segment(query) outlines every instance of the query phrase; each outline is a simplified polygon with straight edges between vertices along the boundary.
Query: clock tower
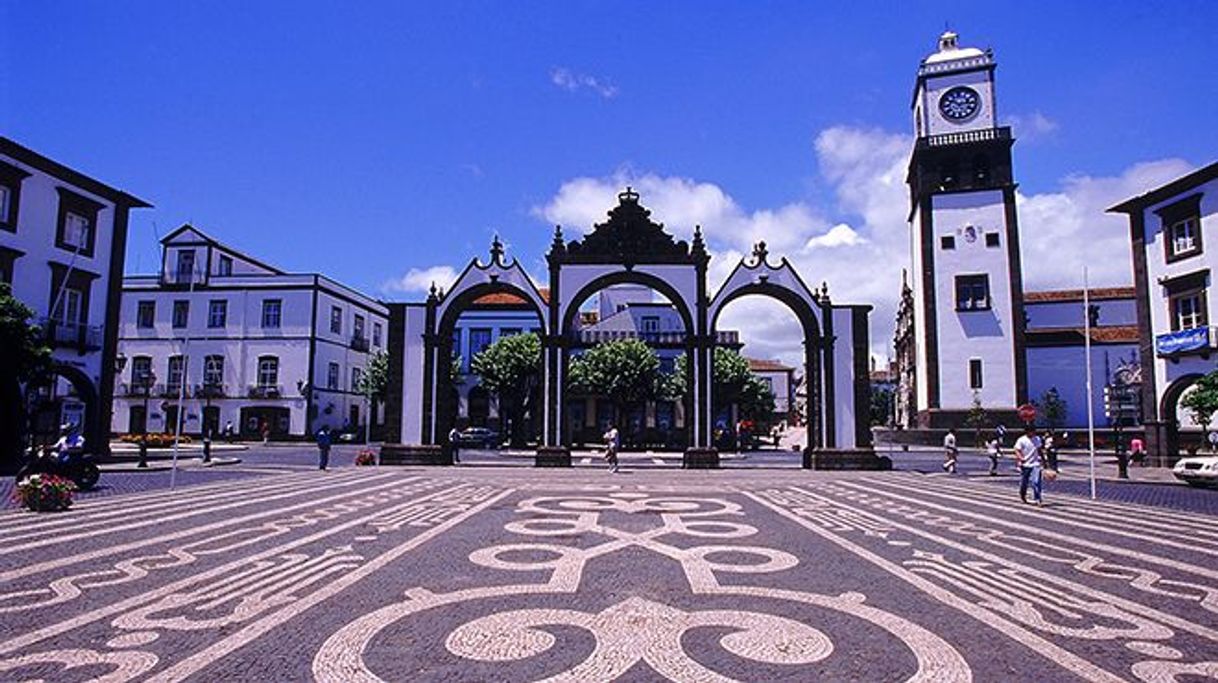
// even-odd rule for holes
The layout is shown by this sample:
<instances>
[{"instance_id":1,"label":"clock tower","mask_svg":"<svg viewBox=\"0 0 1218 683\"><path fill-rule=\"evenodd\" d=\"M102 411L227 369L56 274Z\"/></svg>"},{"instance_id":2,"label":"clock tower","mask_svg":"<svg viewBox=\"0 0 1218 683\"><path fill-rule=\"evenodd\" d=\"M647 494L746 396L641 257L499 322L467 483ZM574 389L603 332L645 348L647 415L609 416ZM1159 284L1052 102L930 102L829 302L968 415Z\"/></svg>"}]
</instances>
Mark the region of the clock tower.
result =
<instances>
[{"instance_id":1,"label":"clock tower","mask_svg":"<svg viewBox=\"0 0 1218 683\"><path fill-rule=\"evenodd\" d=\"M1014 423L1013 410L1027 400L1022 284L1011 150L1014 141L1009 128L997 125L993 52L959 47L956 34L949 31L940 36L939 49L920 64L912 104L916 140L909 167L911 255L914 275L912 289L916 367L913 396L919 427L960 426L977 400L995 420Z\"/></svg>"}]
</instances>

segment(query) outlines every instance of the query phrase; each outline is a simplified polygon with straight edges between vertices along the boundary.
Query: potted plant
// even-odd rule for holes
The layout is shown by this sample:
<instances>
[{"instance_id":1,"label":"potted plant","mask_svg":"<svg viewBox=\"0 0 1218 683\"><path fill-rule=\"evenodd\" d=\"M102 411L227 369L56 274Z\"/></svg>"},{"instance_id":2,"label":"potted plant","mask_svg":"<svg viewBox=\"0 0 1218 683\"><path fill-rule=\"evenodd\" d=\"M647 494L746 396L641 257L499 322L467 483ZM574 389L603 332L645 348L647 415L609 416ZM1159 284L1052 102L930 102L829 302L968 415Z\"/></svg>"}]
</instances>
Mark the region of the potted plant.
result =
<instances>
[{"instance_id":1,"label":"potted plant","mask_svg":"<svg viewBox=\"0 0 1218 683\"><path fill-rule=\"evenodd\" d=\"M31 475L17 483L14 493L14 499L32 511L56 511L66 509L70 506L75 485L69 480L58 476L40 473Z\"/></svg>"},{"instance_id":2,"label":"potted plant","mask_svg":"<svg viewBox=\"0 0 1218 683\"><path fill-rule=\"evenodd\" d=\"M373 466L377 464L375 453L369 449L361 449L357 454L353 463L357 466Z\"/></svg>"}]
</instances>

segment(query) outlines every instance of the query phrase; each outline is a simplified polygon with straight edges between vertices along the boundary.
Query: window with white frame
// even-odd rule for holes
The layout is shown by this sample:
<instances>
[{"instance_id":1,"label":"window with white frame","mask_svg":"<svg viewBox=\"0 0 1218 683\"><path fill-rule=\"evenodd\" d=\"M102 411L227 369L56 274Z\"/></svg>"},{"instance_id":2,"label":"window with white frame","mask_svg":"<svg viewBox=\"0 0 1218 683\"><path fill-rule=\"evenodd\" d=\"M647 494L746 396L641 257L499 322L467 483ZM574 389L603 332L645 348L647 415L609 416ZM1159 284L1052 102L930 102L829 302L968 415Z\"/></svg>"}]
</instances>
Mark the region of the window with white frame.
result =
<instances>
[{"instance_id":1,"label":"window with white frame","mask_svg":"<svg viewBox=\"0 0 1218 683\"><path fill-rule=\"evenodd\" d=\"M363 375L363 369L356 367L351 369L351 392L360 392Z\"/></svg>"},{"instance_id":2,"label":"window with white frame","mask_svg":"<svg viewBox=\"0 0 1218 683\"><path fill-rule=\"evenodd\" d=\"M660 330L660 320L658 316L644 316L642 319L642 331L645 333L658 333Z\"/></svg>"},{"instance_id":3,"label":"window with white frame","mask_svg":"<svg viewBox=\"0 0 1218 683\"><path fill-rule=\"evenodd\" d=\"M137 319L136 323L138 328L153 328L155 319L155 300L138 301L137 308Z\"/></svg>"},{"instance_id":4,"label":"window with white frame","mask_svg":"<svg viewBox=\"0 0 1218 683\"><path fill-rule=\"evenodd\" d=\"M262 305L262 328L279 328L281 324L282 300L278 299L265 299Z\"/></svg>"},{"instance_id":5,"label":"window with white frame","mask_svg":"<svg viewBox=\"0 0 1218 683\"><path fill-rule=\"evenodd\" d=\"M178 300L173 302L172 317L172 326L175 328L184 328L188 326L189 318L189 301L185 300Z\"/></svg>"},{"instance_id":6,"label":"window with white frame","mask_svg":"<svg viewBox=\"0 0 1218 683\"><path fill-rule=\"evenodd\" d=\"M1172 295L1169 300L1169 305L1171 312L1173 331L1187 330L1204 327L1208 324L1206 308L1206 298L1203 290L1192 290Z\"/></svg>"},{"instance_id":7,"label":"window with white frame","mask_svg":"<svg viewBox=\"0 0 1218 683\"><path fill-rule=\"evenodd\" d=\"M71 248L84 250L89 248L90 242L90 234L92 227L90 218L70 211L65 213L62 240L64 244Z\"/></svg>"},{"instance_id":8,"label":"window with white frame","mask_svg":"<svg viewBox=\"0 0 1218 683\"><path fill-rule=\"evenodd\" d=\"M195 250L182 249L177 252L177 264L174 282L182 284L189 284L194 276L195 262Z\"/></svg>"},{"instance_id":9,"label":"window with white frame","mask_svg":"<svg viewBox=\"0 0 1218 683\"><path fill-rule=\"evenodd\" d=\"M983 388L982 360L975 358L969 360L969 387L972 389L979 389Z\"/></svg>"},{"instance_id":10,"label":"window with white frame","mask_svg":"<svg viewBox=\"0 0 1218 683\"><path fill-rule=\"evenodd\" d=\"M207 387L212 388L217 387L223 384L224 374L224 357L221 355L209 355L205 359L203 384Z\"/></svg>"},{"instance_id":11,"label":"window with white frame","mask_svg":"<svg viewBox=\"0 0 1218 683\"><path fill-rule=\"evenodd\" d=\"M970 274L955 276L956 306L956 311L966 311L989 310L991 306L988 275L984 274Z\"/></svg>"},{"instance_id":12,"label":"window with white frame","mask_svg":"<svg viewBox=\"0 0 1218 683\"><path fill-rule=\"evenodd\" d=\"M133 387L143 388L150 384L153 375L152 370L152 358L149 356L134 356L131 361L131 382Z\"/></svg>"},{"instance_id":13,"label":"window with white frame","mask_svg":"<svg viewBox=\"0 0 1218 683\"><path fill-rule=\"evenodd\" d=\"M233 267L233 259L228 256L221 255L219 257L217 274L221 276L228 276L232 275Z\"/></svg>"},{"instance_id":14,"label":"window with white frame","mask_svg":"<svg viewBox=\"0 0 1218 683\"><path fill-rule=\"evenodd\" d=\"M274 356L261 356L258 361L258 386L261 388L272 388L278 385L278 371L279 359Z\"/></svg>"},{"instance_id":15,"label":"window with white frame","mask_svg":"<svg viewBox=\"0 0 1218 683\"><path fill-rule=\"evenodd\" d=\"M1200 251L1200 243L1198 237L1198 222L1196 217L1189 217L1172 224L1169 229L1170 245L1169 252L1172 257L1182 257Z\"/></svg>"},{"instance_id":16,"label":"window with white frame","mask_svg":"<svg viewBox=\"0 0 1218 683\"><path fill-rule=\"evenodd\" d=\"M59 323L65 326L73 326L84 322L83 294L81 290L70 287L63 287L52 317Z\"/></svg>"},{"instance_id":17,"label":"window with white frame","mask_svg":"<svg viewBox=\"0 0 1218 683\"><path fill-rule=\"evenodd\" d=\"M185 358L179 355L169 357L168 362L166 380L166 387L167 391L176 393L182 385L185 368Z\"/></svg>"},{"instance_id":18,"label":"window with white frame","mask_svg":"<svg viewBox=\"0 0 1218 683\"><path fill-rule=\"evenodd\" d=\"M331 306L330 325L330 331L335 334L342 334L342 309L337 306Z\"/></svg>"},{"instance_id":19,"label":"window with white frame","mask_svg":"<svg viewBox=\"0 0 1218 683\"><path fill-rule=\"evenodd\" d=\"M223 328L226 326L227 310L227 300L219 299L221 300L212 300L209 302L208 323L208 328Z\"/></svg>"},{"instance_id":20,"label":"window with white frame","mask_svg":"<svg viewBox=\"0 0 1218 683\"><path fill-rule=\"evenodd\" d=\"M372 328L372 345L375 347L381 347L383 329L381 323L377 322L374 322Z\"/></svg>"},{"instance_id":21,"label":"window with white frame","mask_svg":"<svg viewBox=\"0 0 1218 683\"><path fill-rule=\"evenodd\" d=\"M331 362L328 364L327 381L327 388L331 390L336 390L339 388L340 374L340 365L336 362Z\"/></svg>"},{"instance_id":22,"label":"window with white frame","mask_svg":"<svg viewBox=\"0 0 1218 683\"><path fill-rule=\"evenodd\" d=\"M353 320L352 337L360 339L365 339L365 319L363 315L355 314Z\"/></svg>"}]
</instances>

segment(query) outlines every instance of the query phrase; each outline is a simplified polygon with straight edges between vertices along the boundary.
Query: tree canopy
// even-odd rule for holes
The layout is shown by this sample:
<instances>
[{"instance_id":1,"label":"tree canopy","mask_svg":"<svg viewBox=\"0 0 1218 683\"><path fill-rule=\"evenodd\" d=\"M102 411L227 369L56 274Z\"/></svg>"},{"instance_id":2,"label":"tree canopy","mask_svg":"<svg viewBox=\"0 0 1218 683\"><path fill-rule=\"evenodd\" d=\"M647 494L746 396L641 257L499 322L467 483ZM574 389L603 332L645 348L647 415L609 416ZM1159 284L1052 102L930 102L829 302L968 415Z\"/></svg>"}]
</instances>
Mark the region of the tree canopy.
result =
<instances>
[{"instance_id":1,"label":"tree canopy","mask_svg":"<svg viewBox=\"0 0 1218 683\"><path fill-rule=\"evenodd\" d=\"M51 369L51 352L45 342L42 329L31 321L35 312L11 295L11 287L5 283L0 283L0 354L4 359L0 373L7 375L6 379L12 379L24 383L45 378Z\"/></svg>"},{"instance_id":2,"label":"tree canopy","mask_svg":"<svg viewBox=\"0 0 1218 683\"><path fill-rule=\"evenodd\" d=\"M526 438L523 419L538 385L541 371L541 345L539 337L534 332L501 337L471 359L471 371L478 376L481 384L485 389L498 397L501 414L506 413L511 419L511 437L514 445L520 445Z\"/></svg>"},{"instance_id":3,"label":"tree canopy","mask_svg":"<svg viewBox=\"0 0 1218 683\"><path fill-rule=\"evenodd\" d=\"M369 357L368 363L361 377L357 390L363 395L371 396L375 400L384 400L388 386L389 372L389 361L387 353L383 351L378 351Z\"/></svg>"},{"instance_id":4,"label":"tree canopy","mask_svg":"<svg viewBox=\"0 0 1218 683\"><path fill-rule=\"evenodd\" d=\"M1208 433L1210 420L1218 410L1218 371L1214 371L1198 379L1194 385L1188 389L1180 400L1179 405L1187 410L1194 421L1201 426L1203 432Z\"/></svg>"},{"instance_id":5,"label":"tree canopy","mask_svg":"<svg viewBox=\"0 0 1218 683\"><path fill-rule=\"evenodd\" d=\"M764 422L771 418L775 409L775 397L770 388L750 370L748 360L735 350L716 346L713 358L713 400L720 406L736 404L743 419ZM676 360L676 370L669 379L669 392L673 395L684 395L687 391L687 357L683 354Z\"/></svg>"},{"instance_id":6,"label":"tree canopy","mask_svg":"<svg viewBox=\"0 0 1218 683\"><path fill-rule=\"evenodd\" d=\"M646 343L637 339L627 339L598 344L571 361L567 377L570 388L577 393L605 396L613 404L620 415L623 409L651 399L662 398L669 396L669 379L660 369L660 360Z\"/></svg>"}]
</instances>

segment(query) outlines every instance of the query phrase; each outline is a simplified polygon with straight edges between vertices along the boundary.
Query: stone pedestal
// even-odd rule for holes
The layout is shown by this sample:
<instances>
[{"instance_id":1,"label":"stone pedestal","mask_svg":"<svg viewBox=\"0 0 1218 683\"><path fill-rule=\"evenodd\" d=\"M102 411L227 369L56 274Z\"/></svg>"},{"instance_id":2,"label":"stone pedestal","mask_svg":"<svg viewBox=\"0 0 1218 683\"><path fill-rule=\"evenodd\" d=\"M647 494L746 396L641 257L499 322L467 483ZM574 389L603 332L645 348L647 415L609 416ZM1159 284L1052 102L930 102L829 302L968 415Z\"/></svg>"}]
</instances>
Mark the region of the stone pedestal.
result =
<instances>
[{"instance_id":1,"label":"stone pedestal","mask_svg":"<svg viewBox=\"0 0 1218 683\"><path fill-rule=\"evenodd\" d=\"M806 449L803 453L803 465L804 469L827 470L892 470L892 461L886 456L878 455L871 449Z\"/></svg>"},{"instance_id":2,"label":"stone pedestal","mask_svg":"<svg viewBox=\"0 0 1218 683\"><path fill-rule=\"evenodd\" d=\"M411 465L436 466L453 465L451 450L439 445L409 444L383 444L380 450L379 464L387 466L400 466Z\"/></svg>"},{"instance_id":3,"label":"stone pedestal","mask_svg":"<svg viewBox=\"0 0 1218 683\"><path fill-rule=\"evenodd\" d=\"M535 467L571 467L572 463L569 448L562 446L542 446L537 449L535 460Z\"/></svg>"},{"instance_id":4,"label":"stone pedestal","mask_svg":"<svg viewBox=\"0 0 1218 683\"><path fill-rule=\"evenodd\" d=\"M684 453L682 465L684 469L718 469L720 465L720 459L717 449L711 448L689 448Z\"/></svg>"}]
</instances>

